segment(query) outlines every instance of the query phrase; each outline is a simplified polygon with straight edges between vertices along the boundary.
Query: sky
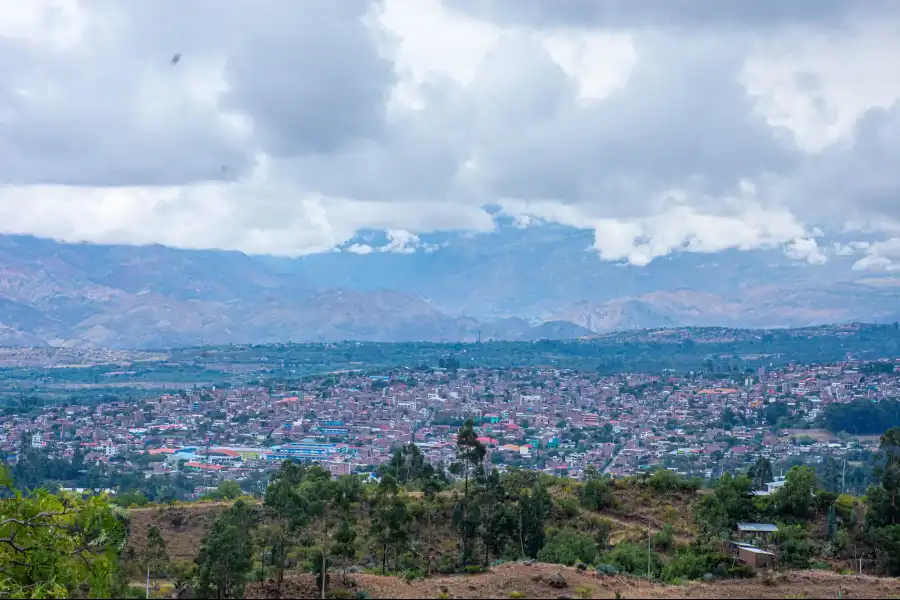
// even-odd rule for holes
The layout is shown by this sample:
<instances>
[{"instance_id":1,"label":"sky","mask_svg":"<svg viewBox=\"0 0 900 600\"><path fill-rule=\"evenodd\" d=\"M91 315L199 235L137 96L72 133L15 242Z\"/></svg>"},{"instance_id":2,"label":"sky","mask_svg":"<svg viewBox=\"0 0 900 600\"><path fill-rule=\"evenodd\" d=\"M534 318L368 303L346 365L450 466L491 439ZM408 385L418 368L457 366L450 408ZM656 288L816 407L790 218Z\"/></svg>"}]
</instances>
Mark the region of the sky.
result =
<instances>
[{"instance_id":1,"label":"sky","mask_svg":"<svg viewBox=\"0 0 900 600\"><path fill-rule=\"evenodd\" d=\"M186 248L218 248L292 256L332 250L366 229L388 231L391 251L433 250L418 237L437 230L492 231L497 210L523 225L550 222L592 230L600 258L640 265L671 253L781 248L790 258L817 266L838 255L855 257L854 269L877 272L900 269L900 0L766 0L731 2L696 0L164 0L0 0L0 231L98 243L159 243Z\"/></svg>"}]
</instances>

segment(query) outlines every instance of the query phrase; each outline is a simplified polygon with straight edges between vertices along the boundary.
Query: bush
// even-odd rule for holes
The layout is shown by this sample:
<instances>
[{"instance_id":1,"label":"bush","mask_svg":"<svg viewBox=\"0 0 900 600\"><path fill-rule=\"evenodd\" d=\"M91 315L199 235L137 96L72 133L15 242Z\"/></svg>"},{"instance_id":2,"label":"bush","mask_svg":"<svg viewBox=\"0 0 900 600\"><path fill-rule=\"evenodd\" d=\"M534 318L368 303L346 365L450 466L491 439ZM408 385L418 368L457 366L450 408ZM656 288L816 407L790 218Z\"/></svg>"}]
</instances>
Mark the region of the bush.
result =
<instances>
[{"instance_id":1,"label":"bush","mask_svg":"<svg viewBox=\"0 0 900 600\"><path fill-rule=\"evenodd\" d=\"M517 599L524 598L525 596L524 592L518 591L511 591L508 593L508 597L513 599Z\"/></svg>"},{"instance_id":2,"label":"bush","mask_svg":"<svg viewBox=\"0 0 900 600\"><path fill-rule=\"evenodd\" d=\"M371 598L371 596L368 591L364 590L357 590L355 594L355 596L356 600L367 600Z\"/></svg>"},{"instance_id":3,"label":"bush","mask_svg":"<svg viewBox=\"0 0 900 600\"><path fill-rule=\"evenodd\" d=\"M614 565L607 563L603 563L596 565L595 570L599 573L606 575L614 576L619 574L619 569Z\"/></svg>"},{"instance_id":4,"label":"bush","mask_svg":"<svg viewBox=\"0 0 900 600\"><path fill-rule=\"evenodd\" d=\"M780 565L787 568L802 569L809 568L810 562L815 554L815 547L803 526L797 525L780 525L779 530L772 535L772 542L778 547L779 561Z\"/></svg>"},{"instance_id":5,"label":"bush","mask_svg":"<svg viewBox=\"0 0 900 600\"><path fill-rule=\"evenodd\" d=\"M577 517L580 513L578 502L572 498L564 498L559 501L559 508L564 518L571 519Z\"/></svg>"},{"instance_id":6,"label":"bush","mask_svg":"<svg viewBox=\"0 0 900 600\"><path fill-rule=\"evenodd\" d=\"M605 479L595 478L591 478L585 483L580 492L580 501L583 506L590 510L602 510L613 506L614 500L611 487L609 481Z\"/></svg>"},{"instance_id":7,"label":"bush","mask_svg":"<svg viewBox=\"0 0 900 600\"><path fill-rule=\"evenodd\" d=\"M592 563L597 555L596 545L593 538L570 529L564 529L555 533L541 550L538 555L538 560L571 566L577 562Z\"/></svg>"},{"instance_id":8,"label":"bush","mask_svg":"<svg viewBox=\"0 0 900 600\"><path fill-rule=\"evenodd\" d=\"M673 526L666 524L662 530L653 535L653 547L661 551L666 551L671 550L674 544Z\"/></svg>"},{"instance_id":9,"label":"bush","mask_svg":"<svg viewBox=\"0 0 900 600\"><path fill-rule=\"evenodd\" d=\"M604 562L614 565L621 572L625 572L637 576L646 576L648 567L648 553L646 548L642 545L626 542L617 545L610 551L604 554ZM661 562L658 554L650 553L650 565L651 573L658 573L660 570Z\"/></svg>"},{"instance_id":10,"label":"bush","mask_svg":"<svg viewBox=\"0 0 900 600\"><path fill-rule=\"evenodd\" d=\"M728 576L733 579L747 579L756 577L756 573L753 568L747 565L737 564L728 569Z\"/></svg>"},{"instance_id":11,"label":"bush","mask_svg":"<svg viewBox=\"0 0 900 600\"><path fill-rule=\"evenodd\" d=\"M463 570L465 573L472 574L476 574L484 572L485 569L480 565L466 565Z\"/></svg>"},{"instance_id":12,"label":"bush","mask_svg":"<svg viewBox=\"0 0 900 600\"><path fill-rule=\"evenodd\" d=\"M648 484L652 490L660 494L665 495L673 493L680 488L680 479L677 474L667 469L661 469L654 472L650 478Z\"/></svg>"},{"instance_id":13,"label":"bush","mask_svg":"<svg viewBox=\"0 0 900 600\"><path fill-rule=\"evenodd\" d=\"M589 599L593 597L593 593L592 589L586 586L578 587L575 591L575 597L582 599Z\"/></svg>"}]
</instances>

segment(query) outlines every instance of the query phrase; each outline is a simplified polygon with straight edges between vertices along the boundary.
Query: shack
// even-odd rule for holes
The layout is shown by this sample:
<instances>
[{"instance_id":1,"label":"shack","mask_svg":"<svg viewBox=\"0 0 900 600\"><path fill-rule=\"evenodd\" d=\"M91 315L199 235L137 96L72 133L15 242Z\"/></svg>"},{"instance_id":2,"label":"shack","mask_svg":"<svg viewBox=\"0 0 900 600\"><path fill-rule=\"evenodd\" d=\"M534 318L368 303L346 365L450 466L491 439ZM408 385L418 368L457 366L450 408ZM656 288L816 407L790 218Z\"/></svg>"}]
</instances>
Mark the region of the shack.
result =
<instances>
[{"instance_id":1,"label":"shack","mask_svg":"<svg viewBox=\"0 0 900 600\"><path fill-rule=\"evenodd\" d=\"M748 536L755 538L767 539L769 535L778 531L777 526L773 524L759 523L738 523L737 526L739 537L744 538Z\"/></svg>"},{"instance_id":2,"label":"shack","mask_svg":"<svg viewBox=\"0 0 900 600\"><path fill-rule=\"evenodd\" d=\"M775 554L752 545L741 543L735 543L736 557L739 562L756 570L766 570L773 569L775 565Z\"/></svg>"}]
</instances>

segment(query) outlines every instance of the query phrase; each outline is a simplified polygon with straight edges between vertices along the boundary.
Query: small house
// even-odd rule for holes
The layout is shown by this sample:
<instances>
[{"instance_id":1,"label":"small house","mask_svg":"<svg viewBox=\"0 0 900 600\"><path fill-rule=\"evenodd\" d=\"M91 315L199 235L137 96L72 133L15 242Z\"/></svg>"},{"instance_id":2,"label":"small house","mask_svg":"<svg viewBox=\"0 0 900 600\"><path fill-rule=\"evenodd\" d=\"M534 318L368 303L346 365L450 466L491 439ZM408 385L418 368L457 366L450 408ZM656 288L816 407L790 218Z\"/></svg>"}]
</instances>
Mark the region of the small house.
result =
<instances>
[{"instance_id":1,"label":"small house","mask_svg":"<svg viewBox=\"0 0 900 600\"><path fill-rule=\"evenodd\" d=\"M770 534L778 531L776 524L756 523L738 523L737 526L738 534L742 539L746 536L750 536L756 538L767 538Z\"/></svg>"},{"instance_id":2,"label":"small house","mask_svg":"<svg viewBox=\"0 0 900 600\"><path fill-rule=\"evenodd\" d=\"M751 568L758 570L766 570L773 569L775 565L775 554L749 544L739 543L735 543L737 561Z\"/></svg>"}]
</instances>

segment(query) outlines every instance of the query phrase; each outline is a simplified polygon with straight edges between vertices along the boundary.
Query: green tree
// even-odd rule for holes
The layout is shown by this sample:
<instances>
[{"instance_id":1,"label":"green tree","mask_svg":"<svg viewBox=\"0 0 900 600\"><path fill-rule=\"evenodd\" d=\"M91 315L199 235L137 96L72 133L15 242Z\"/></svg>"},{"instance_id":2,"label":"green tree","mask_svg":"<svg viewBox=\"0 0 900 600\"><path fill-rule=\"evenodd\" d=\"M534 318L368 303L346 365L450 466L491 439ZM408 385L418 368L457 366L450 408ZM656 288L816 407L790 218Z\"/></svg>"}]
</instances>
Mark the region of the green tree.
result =
<instances>
[{"instance_id":1,"label":"green tree","mask_svg":"<svg viewBox=\"0 0 900 600\"><path fill-rule=\"evenodd\" d=\"M335 533L333 542L330 552L333 557L336 564L344 567L346 572L346 568L350 562L356 557L357 551L357 533L351 520L345 517L341 521Z\"/></svg>"},{"instance_id":2,"label":"green tree","mask_svg":"<svg viewBox=\"0 0 900 600\"><path fill-rule=\"evenodd\" d=\"M371 508L371 524L369 532L370 540L374 549L381 554L382 564L382 574L386 573L388 558L392 550L396 559L399 554L398 550L404 545L409 538L411 517L407 508L406 500L398 494L398 487L391 476L387 475L379 482L374 501Z\"/></svg>"},{"instance_id":3,"label":"green tree","mask_svg":"<svg viewBox=\"0 0 900 600\"><path fill-rule=\"evenodd\" d=\"M306 471L304 466L291 461L285 461L268 486L265 494L264 507L267 517L267 525L264 532L265 543L269 550L269 559L275 571L276 596L280 597L287 560L299 533L309 520L304 501L299 492L299 485L303 480Z\"/></svg>"},{"instance_id":4,"label":"green tree","mask_svg":"<svg viewBox=\"0 0 900 600\"><path fill-rule=\"evenodd\" d=\"M699 501L694 510L694 517L701 531L708 536L724 536L735 527L736 523L750 519L754 513L752 490L753 482L745 475L733 476L729 473L726 473L714 483L714 494L705 496Z\"/></svg>"},{"instance_id":5,"label":"green tree","mask_svg":"<svg viewBox=\"0 0 900 600\"><path fill-rule=\"evenodd\" d=\"M164 577L168 574L169 558L166 542L159 529L156 525L152 525L148 528L147 535L147 539L143 554L143 558L147 569L152 578Z\"/></svg>"},{"instance_id":6,"label":"green tree","mask_svg":"<svg viewBox=\"0 0 900 600\"><path fill-rule=\"evenodd\" d=\"M815 501L814 494L816 487L816 479L815 472L811 467L797 466L790 469L785 480L785 484L774 496L774 501L778 512L782 514L800 519L806 519L812 514Z\"/></svg>"},{"instance_id":7,"label":"green tree","mask_svg":"<svg viewBox=\"0 0 900 600\"><path fill-rule=\"evenodd\" d=\"M747 475L751 479L756 490L766 490L766 483L773 481L773 471L771 462L767 458L760 456L750 468Z\"/></svg>"},{"instance_id":8,"label":"green tree","mask_svg":"<svg viewBox=\"0 0 900 600\"><path fill-rule=\"evenodd\" d=\"M233 500L238 498L242 493L240 484L233 480L223 480L218 486L214 495L217 498L228 500Z\"/></svg>"},{"instance_id":9,"label":"green tree","mask_svg":"<svg viewBox=\"0 0 900 600\"><path fill-rule=\"evenodd\" d=\"M25 493L13 488L8 471L0 467L0 516L0 597L37 598L60 598L75 597L88 588L92 597L101 598L110 597L118 555L125 543L126 531L124 521L118 508L110 504L106 496L94 496L86 499L66 494L53 494L42 488Z\"/></svg>"},{"instance_id":10,"label":"green tree","mask_svg":"<svg viewBox=\"0 0 900 600\"><path fill-rule=\"evenodd\" d=\"M879 484L871 487L868 493L870 515L867 519L872 527L900 525L900 427L894 427L882 435L880 442L883 463L878 470Z\"/></svg>"},{"instance_id":11,"label":"green tree","mask_svg":"<svg viewBox=\"0 0 900 600\"><path fill-rule=\"evenodd\" d=\"M203 539L200 551L196 560L198 568L198 580L197 593L199 598L212 598L221 599L242 597L247 579L252 567L253 557L253 545L251 533L255 524L255 515L243 501L239 500L218 516Z\"/></svg>"},{"instance_id":12,"label":"green tree","mask_svg":"<svg viewBox=\"0 0 900 600\"><path fill-rule=\"evenodd\" d=\"M472 543L479 524L470 505L470 478L483 469L483 462L486 455L486 448L477 438L474 428L474 423L470 418L460 429L457 436L457 461L454 466L456 471L463 477L464 483L463 497L457 511L458 515L455 520L460 533L461 547L461 557L463 564L467 564L471 561L472 549Z\"/></svg>"}]
</instances>

